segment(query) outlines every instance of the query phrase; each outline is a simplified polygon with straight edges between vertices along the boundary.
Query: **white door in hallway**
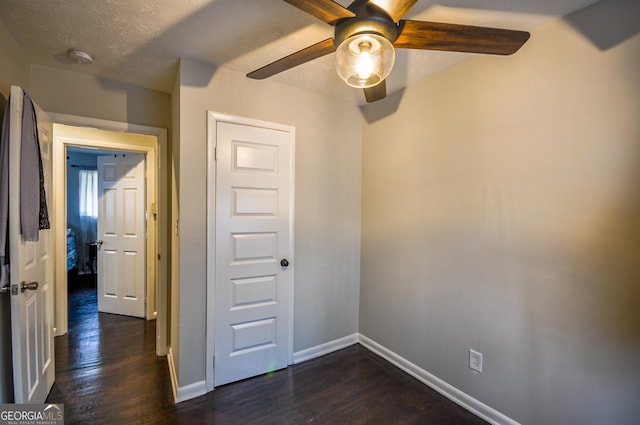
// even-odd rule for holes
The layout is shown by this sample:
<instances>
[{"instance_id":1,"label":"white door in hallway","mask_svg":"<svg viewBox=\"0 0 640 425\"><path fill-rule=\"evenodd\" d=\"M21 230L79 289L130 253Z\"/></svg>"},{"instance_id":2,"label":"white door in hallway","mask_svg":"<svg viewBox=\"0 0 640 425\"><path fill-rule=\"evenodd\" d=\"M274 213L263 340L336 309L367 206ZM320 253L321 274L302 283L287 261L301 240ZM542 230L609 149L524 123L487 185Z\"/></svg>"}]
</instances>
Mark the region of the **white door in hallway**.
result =
<instances>
[{"instance_id":1,"label":"white door in hallway","mask_svg":"<svg viewBox=\"0 0 640 425\"><path fill-rule=\"evenodd\" d=\"M291 350L290 331L292 307L293 264L292 254L293 156L294 129L286 126L269 127L268 123L256 122L246 125L242 123L215 121L216 144L215 249L215 350L214 386L221 385L287 367Z\"/></svg>"},{"instance_id":2,"label":"white door in hallway","mask_svg":"<svg viewBox=\"0 0 640 425\"><path fill-rule=\"evenodd\" d=\"M20 214L20 182L22 123L23 108L31 107L23 102L23 92L21 88L13 86L11 90L9 109L10 117L9 164L9 238L11 301L11 314L14 396L16 403L43 403L54 382L55 374L53 319L53 298L54 294L53 269L53 229L39 231L39 241L25 241L21 233ZM35 105L46 196L50 221L53 225L51 214L51 192L52 170L51 166L52 140L52 119ZM39 170L35 169L31 171L37 174Z\"/></svg>"},{"instance_id":3,"label":"white door in hallway","mask_svg":"<svg viewBox=\"0 0 640 425\"><path fill-rule=\"evenodd\" d=\"M97 285L98 311L145 318L146 246L145 194L145 159L143 154L127 152L113 155L98 156L98 224L97 228L98 242L98 281Z\"/></svg>"}]
</instances>

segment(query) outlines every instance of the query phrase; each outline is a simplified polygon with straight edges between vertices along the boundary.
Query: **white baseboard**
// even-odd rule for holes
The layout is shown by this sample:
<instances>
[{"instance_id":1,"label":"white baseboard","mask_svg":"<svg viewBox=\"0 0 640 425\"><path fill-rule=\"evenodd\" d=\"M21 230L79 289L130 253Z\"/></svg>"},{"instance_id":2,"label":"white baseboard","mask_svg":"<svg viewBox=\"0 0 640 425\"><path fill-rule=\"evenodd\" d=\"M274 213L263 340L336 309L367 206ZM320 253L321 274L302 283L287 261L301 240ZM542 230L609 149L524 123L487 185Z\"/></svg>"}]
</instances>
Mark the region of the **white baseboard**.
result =
<instances>
[{"instance_id":1,"label":"white baseboard","mask_svg":"<svg viewBox=\"0 0 640 425\"><path fill-rule=\"evenodd\" d=\"M490 423L496 425L520 425L519 423L476 399L461 391L416 365L362 334L358 334L358 342L366 348L385 359L420 381L467 410L475 414Z\"/></svg>"},{"instance_id":2,"label":"white baseboard","mask_svg":"<svg viewBox=\"0 0 640 425\"><path fill-rule=\"evenodd\" d=\"M181 387L178 386L178 381L171 347L169 347L167 357L173 395L175 403L178 403L206 394L206 381L200 381Z\"/></svg>"},{"instance_id":3,"label":"white baseboard","mask_svg":"<svg viewBox=\"0 0 640 425\"><path fill-rule=\"evenodd\" d=\"M462 407L494 425L520 425L518 422L499 412L487 405L461 391L371 339L361 334L353 334L293 353L293 363L296 364L322 356L358 343L396 366ZM197 397L206 393L206 381L197 382L183 387L178 386L171 346L169 347L167 357L174 399L177 403Z\"/></svg>"},{"instance_id":4,"label":"white baseboard","mask_svg":"<svg viewBox=\"0 0 640 425\"><path fill-rule=\"evenodd\" d=\"M177 392L175 399L175 402L178 403L198 397L202 395L206 394L206 381L202 380L182 387L178 387Z\"/></svg>"},{"instance_id":5,"label":"white baseboard","mask_svg":"<svg viewBox=\"0 0 640 425\"><path fill-rule=\"evenodd\" d=\"M354 334L331 341L303 350L293 353L293 363L296 364L339 350L358 343L358 334Z\"/></svg>"}]
</instances>

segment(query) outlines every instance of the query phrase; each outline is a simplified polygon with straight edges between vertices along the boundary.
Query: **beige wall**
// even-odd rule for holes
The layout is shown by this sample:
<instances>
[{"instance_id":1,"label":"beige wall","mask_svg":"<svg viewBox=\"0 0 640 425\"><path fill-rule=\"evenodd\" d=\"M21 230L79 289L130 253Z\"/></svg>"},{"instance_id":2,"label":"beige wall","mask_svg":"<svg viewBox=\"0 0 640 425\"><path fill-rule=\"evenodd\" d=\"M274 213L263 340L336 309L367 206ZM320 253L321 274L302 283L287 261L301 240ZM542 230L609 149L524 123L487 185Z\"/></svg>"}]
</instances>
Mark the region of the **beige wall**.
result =
<instances>
[{"instance_id":1,"label":"beige wall","mask_svg":"<svg viewBox=\"0 0 640 425\"><path fill-rule=\"evenodd\" d=\"M15 40L8 31L1 19L0 22L0 93L4 97L5 101L9 96L11 85L16 85L28 90L29 86L29 63L24 53ZM1 107L0 112L2 112L4 106Z\"/></svg>"},{"instance_id":2,"label":"beige wall","mask_svg":"<svg viewBox=\"0 0 640 425\"><path fill-rule=\"evenodd\" d=\"M155 91L125 83L115 82L77 73L39 65L30 65L30 93L41 108L48 112L86 117L125 123L157 127L168 129L168 150L171 151L171 122L172 107L170 94ZM170 178L165 187L158 186L158 200L163 203L170 191ZM170 235L171 229L171 219L166 220L167 228L157 230ZM159 266L166 264L165 274L170 277L170 263L161 259ZM167 252L170 252L171 239L167 239ZM165 164L166 158L159 157L159 164ZM171 338L170 328L168 337Z\"/></svg>"},{"instance_id":3,"label":"beige wall","mask_svg":"<svg viewBox=\"0 0 640 425\"><path fill-rule=\"evenodd\" d=\"M294 352L358 332L358 317L360 220L361 136L361 118L357 107L323 96L268 81L253 81L240 74L184 59L180 67L180 118L179 175L180 234L179 383L181 387L204 379L205 367L206 262L206 110L296 126L295 223Z\"/></svg>"},{"instance_id":4,"label":"beige wall","mask_svg":"<svg viewBox=\"0 0 640 425\"><path fill-rule=\"evenodd\" d=\"M31 77L30 86L31 95L45 111L122 122L166 128L170 128L171 120L171 95L123 83L115 82L77 73L39 65L32 65L30 73Z\"/></svg>"},{"instance_id":5,"label":"beige wall","mask_svg":"<svg viewBox=\"0 0 640 425\"><path fill-rule=\"evenodd\" d=\"M630 0L605 0L568 18L538 28L520 52L511 57L477 57L411 87L400 95L398 111L365 127L363 142L363 219L360 332L475 398L523 424L636 424L640 415L640 161L640 39L638 21L640 3ZM484 372L478 376L467 367L469 347L484 353ZM382 116L395 100L368 108L367 116Z\"/></svg>"}]
</instances>

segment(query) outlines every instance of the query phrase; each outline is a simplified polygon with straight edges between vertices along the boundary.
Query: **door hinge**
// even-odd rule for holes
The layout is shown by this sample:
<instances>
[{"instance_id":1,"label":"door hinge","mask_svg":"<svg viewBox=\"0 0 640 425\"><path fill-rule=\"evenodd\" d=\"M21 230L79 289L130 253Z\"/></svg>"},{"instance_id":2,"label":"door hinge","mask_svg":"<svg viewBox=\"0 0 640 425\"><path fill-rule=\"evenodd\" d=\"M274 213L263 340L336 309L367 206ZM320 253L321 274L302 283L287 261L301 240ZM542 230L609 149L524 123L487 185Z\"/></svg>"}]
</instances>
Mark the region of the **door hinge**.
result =
<instances>
[{"instance_id":1,"label":"door hinge","mask_svg":"<svg viewBox=\"0 0 640 425\"><path fill-rule=\"evenodd\" d=\"M217 151L217 147L214 147L214 161L217 161L218 157Z\"/></svg>"},{"instance_id":2,"label":"door hinge","mask_svg":"<svg viewBox=\"0 0 640 425\"><path fill-rule=\"evenodd\" d=\"M213 355L212 364L212 366L215 370L215 355Z\"/></svg>"}]
</instances>

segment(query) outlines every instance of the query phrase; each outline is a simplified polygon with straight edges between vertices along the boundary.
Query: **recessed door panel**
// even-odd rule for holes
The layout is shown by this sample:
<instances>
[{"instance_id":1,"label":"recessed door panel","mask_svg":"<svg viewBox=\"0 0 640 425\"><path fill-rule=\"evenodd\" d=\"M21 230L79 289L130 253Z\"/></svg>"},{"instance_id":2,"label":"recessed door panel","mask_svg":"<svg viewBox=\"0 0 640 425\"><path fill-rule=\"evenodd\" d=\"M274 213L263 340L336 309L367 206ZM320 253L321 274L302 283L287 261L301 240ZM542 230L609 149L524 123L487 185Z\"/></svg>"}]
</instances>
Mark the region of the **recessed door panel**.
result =
<instances>
[{"instance_id":1,"label":"recessed door panel","mask_svg":"<svg viewBox=\"0 0 640 425\"><path fill-rule=\"evenodd\" d=\"M231 309L238 309L251 308L268 304L275 303L277 299L277 275L263 276L247 278L232 279L232 288L233 299L231 305Z\"/></svg>"},{"instance_id":2,"label":"recessed door panel","mask_svg":"<svg viewBox=\"0 0 640 425\"><path fill-rule=\"evenodd\" d=\"M40 348L41 350L40 356L41 368L43 371L52 365L54 360L53 355L53 312L51 308L53 305L53 295L50 283L47 282L43 287L42 290L43 311L44 315L45 326L43 330L44 334L43 343Z\"/></svg>"},{"instance_id":3,"label":"recessed door panel","mask_svg":"<svg viewBox=\"0 0 640 425\"><path fill-rule=\"evenodd\" d=\"M277 250L277 233L249 233L231 234L231 240L232 264L240 262L248 262L276 260Z\"/></svg>"},{"instance_id":4,"label":"recessed door panel","mask_svg":"<svg viewBox=\"0 0 640 425\"><path fill-rule=\"evenodd\" d=\"M122 176L123 180L134 181L138 179L141 176L139 175L142 170L137 167L138 163L137 155L134 154L133 157L126 158L130 154L125 154L124 158L121 164L122 170Z\"/></svg>"},{"instance_id":5,"label":"recessed door panel","mask_svg":"<svg viewBox=\"0 0 640 425\"><path fill-rule=\"evenodd\" d=\"M118 274L118 258L119 254L118 251L107 249L103 249L103 254L101 260L104 264L104 266L101 271L101 279L103 282L103 290L101 292L103 296L112 297L118 297L118 284L117 280Z\"/></svg>"},{"instance_id":6,"label":"recessed door panel","mask_svg":"<svg viewBox=\"0 0 640 425\"><path fill-rule=\"evenodd\" d=\"M31 295L26 302L26 325L29 330L27 341L27 347L26 356L27 362L28 390L30 395L37 388L39 373L38 363L39 357L37 351L37 344L39 339L38 330L39 332L38 313L38 296Z\"/></svg>"},{"instance_id":7,"label":"recessed door panel","mask_svg":"<svg viewBox=\"0 0 640 425\"><path fill-rule=\"evenodd\" d=\"M127 207L123 209L123 235L128 237L137 236L139 231L136 226L138 225L140 220L138 218L142 212L137 204L139 197L137 188L127 188L123 190L123 197L124 199L123 204Z\"/></svg>"},{"instance_id":8,"label":"recessed door panel","mask_svg":"<svg viewBox=\"0 0 640 425\"><path fill-rule=\"evenodd\" d=\"M238 172L265 173L276 173L278 168L278 159L279 149L277 145L264 145L260 144L234 141L232 144L232 167L233 171Z\"/></svg>"},{"instance_id":9,"label":"recessed door panel","mask_svg":"<svg viewBox=\"0 0 640 425\"><path fill-rule=\"evenodd\" d=\"M116 163L110 162L105 162L102 167L103 173L103 180L106 182L112 182L117 180L118 172L118 167Z\"/></svg>"},{"instance_id":10,"label":"recessed door panel","mask_svg":"<svg viewBox=\"0 0 640 425\"><path fill-rule=\"evenodd\" d=\"M232 335L233 341L233 350L230 355L235 356L260 349L276 346L276 318L268 318L244 323L230 325L233 331Z\"/></svg>"},{"instance_id":11,"label":"recessed door panel","mask_svg":"<svg viewBox=\"0 0 640 425\"><path fill-rule=\"evenodd\" d=\"M138 264L139 257L138 253L130 251L125 251L123 254L123 284L124 288L123 297L126 298L135 300L137 297L137 290L136 283L139 278L135 275L138 271Z\"/></svg>"},{"instance_id":12,"label":"recessed door panel","mask_svg":"<svg viewBox=\"0 0 640 425\"><path fill-rule=\"evenodd\" d=\"M25 242L24 257L24 268L27 270L37 265L36 259L37 257L36 248L37 250L37 244L33 242Z\"/></svg>"},{"instance_id":13,"label":"recessed door panel","mask_svg":"<svg viewBox=\"0 0 640 425\"><path fill-rule=\"evenodd\" d=\"M104 234L109 235L116 236L118 231L117 227L118 217L118 204L117 200L118 194L116 189L107 188L102 191L101 200L103 204L102 213L100 216L104 221Z\"/></svg>"},{"instance_id":14,"label":"recessed door panel","mask_svg":"<svg viewBox=\"0 0 640 425\"><path fill-rule=\"evenodd\" d=\"M40 236L42 243L36 244L36 248L39 255L39 261L44 262L49 261L51 253L51 248L53 245L50 240L49 232L43 232Z\"/></svg>"},{"instance_id":15,"label":"recessed door panel","mask_svg":"<svg viewBox=\"0 0 640 425\"><path fill-rule=\"evenodd\" d=\"M233 209L231 214L235 217L248 217L257 218L261 217L272 218L277 216L277 190L265 188L264 189L252 188L232 188L232 194L233 198L232 203Z\"/></svg>"}]
</instances>

